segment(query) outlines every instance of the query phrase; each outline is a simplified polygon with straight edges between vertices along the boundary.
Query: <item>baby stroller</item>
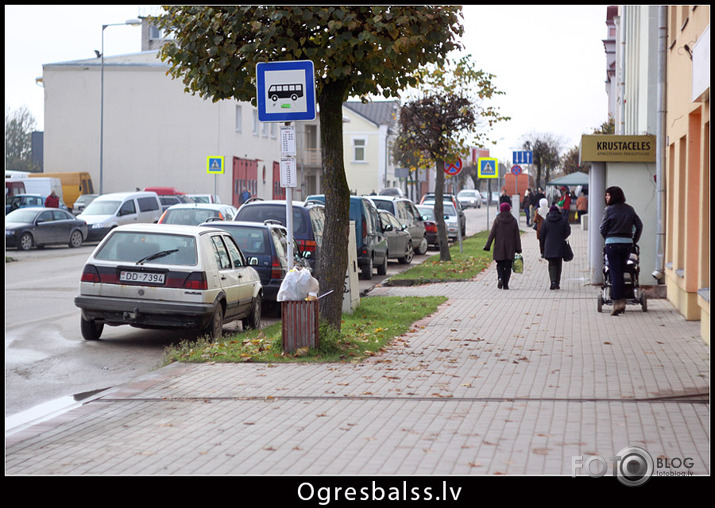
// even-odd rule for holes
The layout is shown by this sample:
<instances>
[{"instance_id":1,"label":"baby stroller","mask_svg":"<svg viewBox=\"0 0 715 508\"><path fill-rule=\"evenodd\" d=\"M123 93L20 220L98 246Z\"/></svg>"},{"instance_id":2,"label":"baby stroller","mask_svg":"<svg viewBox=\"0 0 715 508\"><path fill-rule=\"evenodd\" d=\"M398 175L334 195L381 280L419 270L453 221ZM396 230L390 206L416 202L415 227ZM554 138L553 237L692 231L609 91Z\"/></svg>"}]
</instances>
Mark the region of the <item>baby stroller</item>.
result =
<instances>
[{"instance_id":1,"label":"baby stroller","mask_svg":"<svg viewBox=\"0 0 715 508\"><path fill-rule=\"evenodd\" d=\"M639 288L639 275L640 271L639 262L639 246L634 244L633 249L626 264L626 268L624 272L624 294L627 304L642 305L642 312L647 312L647 298L645 292ZM611 296L612 284L608 261L604 250L604 264L603 273L604 283L598 297L598 312L600 313L604 304L609 305L613 304Z\"/></svg>"}]
</instances>

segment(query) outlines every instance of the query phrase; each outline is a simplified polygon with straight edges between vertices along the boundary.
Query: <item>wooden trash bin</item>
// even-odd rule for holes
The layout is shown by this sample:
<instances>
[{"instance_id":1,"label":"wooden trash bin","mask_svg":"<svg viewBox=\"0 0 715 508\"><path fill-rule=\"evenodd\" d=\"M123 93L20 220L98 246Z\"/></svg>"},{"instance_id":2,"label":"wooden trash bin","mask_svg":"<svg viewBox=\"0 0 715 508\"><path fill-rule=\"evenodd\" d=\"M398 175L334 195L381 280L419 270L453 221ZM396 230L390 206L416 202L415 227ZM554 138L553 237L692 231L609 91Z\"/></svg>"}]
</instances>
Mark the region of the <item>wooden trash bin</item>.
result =
<instances>
[{"instance_id":1,"label":"wooden trash bin","mask_svg":"<svg viewBox=\"0 0 715 508\"><path fill-rule=\"evenodd\" d=\"M292 353L301 348L317 348L319 344L319 300L313 300L311 301L282 301L281 306L282 328L282 343L283 351Z\"/></svg>"}]
</instances>

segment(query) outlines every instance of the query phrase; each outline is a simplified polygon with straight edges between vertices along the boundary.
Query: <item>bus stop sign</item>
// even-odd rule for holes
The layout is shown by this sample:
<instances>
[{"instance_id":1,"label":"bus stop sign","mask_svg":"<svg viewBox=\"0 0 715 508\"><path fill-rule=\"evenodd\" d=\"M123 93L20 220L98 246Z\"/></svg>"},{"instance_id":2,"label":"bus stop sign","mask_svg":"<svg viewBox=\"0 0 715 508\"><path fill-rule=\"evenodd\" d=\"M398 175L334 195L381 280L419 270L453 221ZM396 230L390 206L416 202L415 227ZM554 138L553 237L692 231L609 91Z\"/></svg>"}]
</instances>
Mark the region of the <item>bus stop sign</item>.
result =
<instances>
[{"instance_id":1,"label":"bus stop sign","mask_svg":"<svg viewBox=\"0 0 715 508\"><path fill-rule=\"evenodd\" d=\"M316 104L314 66L311 60L297 60L295 61L263 62L256 64L258 120L264 122L289 122L301 120L314 120L316 116Z\"/></svg>"}]
</instances>

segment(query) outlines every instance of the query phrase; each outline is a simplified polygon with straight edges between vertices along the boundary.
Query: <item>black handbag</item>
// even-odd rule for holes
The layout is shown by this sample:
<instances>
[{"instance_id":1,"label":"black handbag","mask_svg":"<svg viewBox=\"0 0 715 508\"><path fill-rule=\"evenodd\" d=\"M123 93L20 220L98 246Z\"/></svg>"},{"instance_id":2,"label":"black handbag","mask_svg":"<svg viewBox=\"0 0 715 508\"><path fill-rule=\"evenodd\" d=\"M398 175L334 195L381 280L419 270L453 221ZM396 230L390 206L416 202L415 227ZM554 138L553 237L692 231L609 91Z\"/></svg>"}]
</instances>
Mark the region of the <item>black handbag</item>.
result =
<instances>
[{"instance_id":1,"label":"black handbag","mask_svg":"<svg viewBox=\"0 0 715 508\"><path fill-rule=\"evenodd\" d=\"M572 249L568 241L566 240L564 241L563 252L563 259L565 262L569 262L573 260L574 256L573 250Z\"/></svg>"}]
</instances>

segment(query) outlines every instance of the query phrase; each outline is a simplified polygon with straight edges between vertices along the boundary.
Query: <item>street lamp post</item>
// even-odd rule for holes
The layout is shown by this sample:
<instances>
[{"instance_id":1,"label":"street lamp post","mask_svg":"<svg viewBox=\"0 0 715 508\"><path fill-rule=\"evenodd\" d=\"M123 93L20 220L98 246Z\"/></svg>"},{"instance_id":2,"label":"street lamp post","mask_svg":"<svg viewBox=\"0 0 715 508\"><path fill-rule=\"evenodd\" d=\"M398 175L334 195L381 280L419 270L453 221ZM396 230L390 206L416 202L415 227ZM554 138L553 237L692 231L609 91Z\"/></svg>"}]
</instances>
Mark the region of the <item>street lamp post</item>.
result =
<instances>
[{"instance_id":1,"label":"street lamp post","mask_svg":"<svg viewBox=\"0 0 715 508\"><path fill-rule=\"evenodd\" d=\"M100 149L99 172L99 194L103 194L103 147L104 113L104 32L107 27L111 26L130 25L132 26L141 25L141 20L137 19L130 19L123 23L105 24L102 25L101 38L101 70L100 115Z\"/></svg>"}]
</instances>

